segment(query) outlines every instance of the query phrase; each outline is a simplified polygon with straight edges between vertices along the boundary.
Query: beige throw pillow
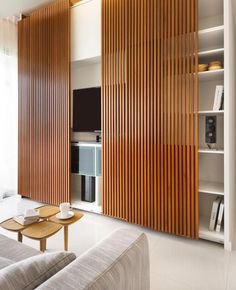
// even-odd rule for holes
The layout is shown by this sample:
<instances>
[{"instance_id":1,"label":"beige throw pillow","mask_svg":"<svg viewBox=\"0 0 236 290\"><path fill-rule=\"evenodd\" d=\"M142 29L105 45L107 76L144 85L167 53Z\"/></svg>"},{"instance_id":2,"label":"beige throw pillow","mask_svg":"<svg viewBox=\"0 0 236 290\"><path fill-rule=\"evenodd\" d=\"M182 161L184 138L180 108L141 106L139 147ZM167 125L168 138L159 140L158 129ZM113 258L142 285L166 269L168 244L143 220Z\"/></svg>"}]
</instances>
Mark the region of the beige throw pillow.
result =
<instances>
[{"instance_id":1,"label":"beige throw pillow","mask_svg":"<svg viewBox=\"0 0 236 290\"><path fill-rule=\"evenodd\" d=\"M75 254L67 252L56 252L50 253L42 254L34 256L13 264L4 268L0 270L0 290L29 290L34 289L62 269L76 258Z\"/></svg>"}]
</instances>

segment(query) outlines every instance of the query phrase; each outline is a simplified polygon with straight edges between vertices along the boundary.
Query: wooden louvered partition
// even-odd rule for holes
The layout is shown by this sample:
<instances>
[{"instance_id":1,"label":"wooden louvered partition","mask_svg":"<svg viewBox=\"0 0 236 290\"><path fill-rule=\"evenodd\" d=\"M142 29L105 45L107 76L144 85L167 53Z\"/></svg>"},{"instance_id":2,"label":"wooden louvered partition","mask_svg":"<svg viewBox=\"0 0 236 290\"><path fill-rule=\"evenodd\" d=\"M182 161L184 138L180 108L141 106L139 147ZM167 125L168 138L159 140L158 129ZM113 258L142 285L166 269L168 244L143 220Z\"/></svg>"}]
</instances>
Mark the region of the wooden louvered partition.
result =
<instances>
[{"instance_id":1,"label":"wooden louvered partition","mask_svg":"<svg viewBox=\"0 0 236 290\"><path fill-rule=\"evenodd\" d=\"M198 76L197 72L198 62L198 53L197 16L198 4L196 0L103 0L102 15L102 52L103 148L103 210L105 214L158 230L194 238L198 238L198 113Z\"/></svg>"},{"instance_id":2,"label":"wooden louvered partition","mask_svg":"<svg viewBox=\"0 0 236 290\"><path fill-rule=\"evenodd\" d=\"M48 6L38 10L19 23L19 109L19 193L23 195L29 196L35 200L55 204L70 200L70 7L69 0L59 0ZM23 184L27 182L29 185L29 191Z\"/></svg>"},{"instance_id":3,"label":"wooden louvered partition","mask_svg":"<svg viewBox=\"0 0 236 290\"><path fill-rule=\"evenodd\" d=\"M29 18L26 18L18 23L18 72L19 70L18 78L19 88L18 86L19 94L18 121L18 181L18 192L24 193L24 196L30 197L30 190L29 175L30 165L29 167L30 159L29 153L30 149L30 124L29 114L30 106L30 96L29 91L30 87L29 78L29 71L30 67L29 56Z\"/></svg>"}]
</instances>

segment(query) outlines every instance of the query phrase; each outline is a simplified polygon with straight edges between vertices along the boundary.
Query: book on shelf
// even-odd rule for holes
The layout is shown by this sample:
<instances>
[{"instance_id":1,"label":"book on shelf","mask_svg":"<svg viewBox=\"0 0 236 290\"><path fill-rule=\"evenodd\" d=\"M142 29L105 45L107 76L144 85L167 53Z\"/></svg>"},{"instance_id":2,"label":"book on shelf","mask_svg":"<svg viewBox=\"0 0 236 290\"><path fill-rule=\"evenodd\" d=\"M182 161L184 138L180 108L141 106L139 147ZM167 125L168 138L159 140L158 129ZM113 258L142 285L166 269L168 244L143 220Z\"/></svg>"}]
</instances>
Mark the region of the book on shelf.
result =
<instances>
[{"instance_id":1,"label":"book on shelf","mask_svg":"<svg viewBox=\"0 0 236 290\"><path fill-rule=\"evenodd\" d=\"M217 85L215 90L215 94L213 107L213 111L223 110L224 106L224 86L222 85Z\"/></svg>"},{"instance_id":2,"label":"book on shelf","mask_svg":"<svg viewBox=\"0 0 236 290\"><path fill-rule=\"evenodd\" d=\"M218 216L217 220L216 229L217 232L220 232L223 225L224 209L224 201L222 200L220 204Z\"/></svg>"},{"instance_id":3,"label":"book on shelf","mask_svg":"<svg viewBox=\"0 0 236 290\"><path fill-rule=\"evenodd\" d=\"M215 230L218 217L219 208L221 203L222 199L221 197L217 197L213 202L212 207L210 220L209 229L210 231L214 231Z\"/></svg>"}]
</instances>

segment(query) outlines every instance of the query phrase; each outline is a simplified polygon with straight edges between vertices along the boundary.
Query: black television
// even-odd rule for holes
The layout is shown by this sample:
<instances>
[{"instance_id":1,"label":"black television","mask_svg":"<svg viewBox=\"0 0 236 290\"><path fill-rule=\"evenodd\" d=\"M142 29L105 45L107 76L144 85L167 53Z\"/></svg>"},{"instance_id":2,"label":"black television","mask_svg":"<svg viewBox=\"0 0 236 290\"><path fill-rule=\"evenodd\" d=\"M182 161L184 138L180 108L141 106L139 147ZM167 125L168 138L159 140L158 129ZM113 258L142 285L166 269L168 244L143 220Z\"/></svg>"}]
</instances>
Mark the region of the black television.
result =
<instances>
[{"instance_id":1,"label":"black television","mask_svg":"<svg viewBox=\"0 0 236 290\"><path fill-rule=\"evenodd\" d=\"M88 132L101 131L101 87L95 87L91 88L79 89L73 91L73 132Z\"/></svg>"}]
</instances>

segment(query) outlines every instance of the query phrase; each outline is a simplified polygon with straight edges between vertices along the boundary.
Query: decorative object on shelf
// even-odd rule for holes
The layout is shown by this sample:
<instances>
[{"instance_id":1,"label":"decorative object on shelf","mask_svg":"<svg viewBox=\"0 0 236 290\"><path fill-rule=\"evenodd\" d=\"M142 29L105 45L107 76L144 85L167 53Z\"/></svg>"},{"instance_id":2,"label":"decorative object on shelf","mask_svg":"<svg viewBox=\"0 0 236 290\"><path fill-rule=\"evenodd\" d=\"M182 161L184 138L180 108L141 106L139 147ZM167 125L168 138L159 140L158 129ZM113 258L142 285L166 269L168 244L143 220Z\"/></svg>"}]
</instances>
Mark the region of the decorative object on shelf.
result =
<instances>
[{"instance_id":1,"label":"decorative object on shelf","mask_svg":"<svg viewBox=\"0 0 236 290\"><path fill-rule=\"evenodd\" d=\"M208 70L208 64L199 64L198 66L198 70L199 72L203 72Z\"/></svg>"},{"instance_id":2,"label":"decorative object on shelf","mask_svg":"<svg viewBox=\"0 0 236 290\"><path fill-rule=\"evenodd\" d=\"M216 143L216 122L217 124L216 116L206 116L206 126L205 137L205 141L209 149L215 148L214 147Z\"/></svg>"},{"instance_id":3,"label":"decorative object on shelf","mask_svg":"<svg viewBox=\"0 0 236 290\"><path fill-rule=\"evenodd\" d=\"M208 71L209 70L210 71L215 70L219 70L223 68L222 62L217 60L215 61L213 61L209 63Z\"/></svg>"},{"instance_id":4,"label":"decorative object on shelf","mask_svg":"<svg viewBox=\"0 0 236 290\"><path fill-rule=\"evenodd\" d=\"M222 85L218 85L216 86L214 102L213 107L213 111L223 110L224 108L224 86Z\"/></svg>"},{"instance_id":5,"label":"decorative object on shelf","mask_svg":"<svg viewBox=\"0 0 236 290\"><path fill-rule=\"evenodd\" d=\"M96 142L101 142L101 135L96 135Z\"/></svg>"},{"instance_id":6,"label":"decorative object on shelf","mask_svg":"<svg viewBox=\"0 0 236 290\"><path fill-rule=\"evenodd\" d=\"M217 197L214 201L212 207L211 215L210 220L209 229L210 231L214 231L215 230L218 217L219 210L222 199L221 197Z\"/></svg>"}]
</instances>

